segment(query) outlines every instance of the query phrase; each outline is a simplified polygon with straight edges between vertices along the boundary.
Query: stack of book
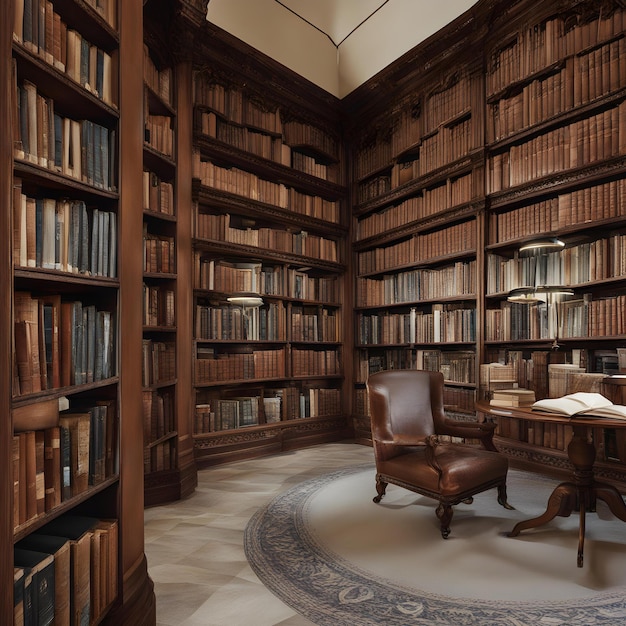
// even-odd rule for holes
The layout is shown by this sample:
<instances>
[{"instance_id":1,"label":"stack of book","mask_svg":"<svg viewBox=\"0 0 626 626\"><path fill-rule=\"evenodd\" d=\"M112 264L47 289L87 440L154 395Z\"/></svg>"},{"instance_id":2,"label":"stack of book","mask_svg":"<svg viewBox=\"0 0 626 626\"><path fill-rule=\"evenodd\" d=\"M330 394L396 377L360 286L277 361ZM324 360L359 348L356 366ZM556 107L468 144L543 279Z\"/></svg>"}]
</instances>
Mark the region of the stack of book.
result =
<instances>
[{"instance_id":1,"label":"stack of book","mask_svg":"<svg viewBox=\"0 0 626 626\"><path fill-rule=\"evenodd\" d=\"M490 402L491 406L510 407L531 407L535 401L535 392L532 390L520 388L512 388L510 389L502 389L493 391L493 396Z\"/></svg>"}]
</instances>

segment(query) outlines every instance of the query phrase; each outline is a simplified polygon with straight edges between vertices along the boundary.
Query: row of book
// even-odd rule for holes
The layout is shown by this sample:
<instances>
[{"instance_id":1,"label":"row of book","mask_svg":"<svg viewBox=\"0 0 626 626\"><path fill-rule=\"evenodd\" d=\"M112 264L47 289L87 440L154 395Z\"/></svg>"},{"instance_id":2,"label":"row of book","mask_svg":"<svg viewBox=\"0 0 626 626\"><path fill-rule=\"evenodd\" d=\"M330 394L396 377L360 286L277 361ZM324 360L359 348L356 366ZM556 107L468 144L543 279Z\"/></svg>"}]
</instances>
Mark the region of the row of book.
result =
<instances>
[{"instance_id":1,"label":"row of book","mask_svg":"<svg viewBox=\"0 0 626 626\"><path fill-rule=\"evenodd\" d=\"M213 112L201 110L197 113L199 128L203 135L214 138L229 145L239 149L286 166L291 166L291 148L282 142L282 137L274 134L267 134L260 131L223 120Z\"/></svg>"},{"instance_id":2,"label":"row of book","mask_svg":"<svg viewBox=\"0 0 626 626\"><path fill-rule=\"evenodd\" d=\"M270 110L260 108L254 99L245 96L242 91L226 87L211 80L199 72L194 81L194 104L207 107L224 116L230 121L240 124L244 124L264 130L270 133L282 134L282 122L279 109Z\"/></svg>"},{"instance_id":3,"label":"row of book","mask_svg":"<svg viewBox=\"0 0 626 626\"><path fill-rule=\"evenodd\" d=\"M326 308L319 309L319 308L312 309L308 307L291 306L291 313L290 336L292 341L338 341L341 331L341 320L336 310L330 310Z\"/></svg>"},{"instance_id":4,"label":"row of book","mask_svg":"<svg viewBox=\"0 0 626 626\"><path fill-rule=\"evenodd\" d=\"M358 257L358 273L363 274L406 266L416 262L458 253L474 251L476 247L477 228L475 219L427 233L419 233L408 239L392 245L359 252Z\"/></svg>"},{"instance_id":5,"label":"row of book","mask_svg":"<svg viewBox=\"0 0 626 626\"><path fill-rule=\"evenodd\" d=\"M594 185L561 194L556 197L524 206L505 213L492 213L489 217L489 243L496 243L562 229L568 226L584 224L586 228L589 223L618 217L623 215L623 207L626 202L626 179L622 178L598 185Z\"/></svg>"},{"instance_id":6,"label":"row of book","mask_svg":"<svg viewBox=\"0 0 626 626\"><path fill-rule=\"evenodd\" d=\"M260 404L262 399L264 406L266 402L273 399L256 396L252 397L241 397L226 399L216 399L209 403L196 404L195 411L195 433L199 434L240 428L259 424ZM270 423L265 415L265 423Z\"/></svg>"},{"instance_id":7,"label":"row of book","mask_svg":"<svg viewBox=\"0 0 626 626\"><path fill-rule=\"evenodd\" d=\"M474 351L452 350L430 350L406 348L386 348L382 352L367 350L359 350L358 357L358 382L366 382L369 375L376 372L391 369L412 369L443 372L445 381L471 384L475 384L475 372L476 356Z\"/></svg>"},{"instance_id":8,"label":"row of book","mask_svg":"<svg viewBox=\"0 0 626 626\"><path fill-rule=\"evenodd\" d=\"M222 115L230 122L255 128L277 135L282 135L285 143L291 146L307 146L315 149L322 154L334 157L338 154L338 140L324 130L296 120L289 120L283 124L279 109L269 110L265 107L260 107L255 98L249 97L240 90L232 89L211 81L201 74L197 74L194 83L194 102L198 105L205 106Z\"/></svg>"},{"instance_id":9,"label":"row of book","mask_svg":"<svg viewBox=\"0 0 626 626\"><path fill-rule=\"evenodd\" d=\"M240 341L244 340L259 341L285 341L285 328L286 314L284 304L280 303L267 303L260 307L243 307L236 305L208 306L197 304L195 314L195 339L208 340L227 340Z\"/></svg>"},{"instance_id":10,"label":"row of book","mask_svg":"<svg viewBox=\"0 0 626 626\"><path fill-rule=\"evenodd\" d=\"M582 298L557 302L551 307L546 301L530 304L520 304L509 302L500 302L500 309L486 309L486 337L487 341L536 340L559 338L602 337L623 335L626 330L626 317L623 313L626 302L626 296L620 295L604 297L592 301L592 294L584 294Z\"/></svg>"},{"instance_id":11,"label":"row of book","mask_svg":"<svg viewBox=\"0 0 626 626\"><path fill-rule=\"evenodd\" d=\"M474 342L476 338L476 312L474 308L468 309L456 304L434 304L430 313L412 308L408 313L392 313L388 312L368 314L361 313L357 314L358 342L363 345L452 342Z\"/></svg>"},{"instance_id":12,"label":"row of book","mask_svg":"<svg viewBox=\"0 0 626 626\"><path fill-rule=\"evenodd\" d=\"M341 215L339 202L304 193L280 183L272 182L261 178L250 172L235 167L229 168L219 166L209 161L202 159L199 149L194 149L193 158L193 177L199 179L202 185L248 198L257 201L290 210L294 212L339 224Z\"/></svg>"},{"instance_id":13,"label":"row of book","mask_svg":"<svg viewBox=\"0 0 626 626\"><path fill-rule=\"evenodd\" d=\"M341 413L341 397L339 389L325 388L312 388L302 390L295 388L275 390L275 395L264 397L257 396L228 399L214 399L207 403L196 404L194 432L200 434L233 429L264 423L269 424L291 419L336 415Z\"/></svg>"},{"instance_id":14,"label":"row of book","mask_svg":"<svg viewBox=\"0 0 626 626\"><path fill-rule=\"evenodd\" d=\"M472 260L468 262L457 262L453 265L437 269L420 269L384 275L380 278L366 278L358 277L357 282L357 306L378 306L417 302L421 300L429 300L459 296L475 297L476 291L476 261Z\"/></svg>"},{"instance_id":15,"label":"row of book","mask_svg":"<svg viewBox=\"0 0 626 626\"><path fill-rule=\"evenodd\" d=\"M367 215L359 219L357 226L357 241L363 239L384 233L393 229L444 211L450 208L470 201L472 197L472 175L464 175L456 178L447 178L445 183L436 185L422 190L420 195L410 197L396 205L385 207L380 211ZM394 183L393 176L396 166L393 167L391 188L407 182L400 179ZM411 179L415 177L411 175Z\"/></svg>"},{"instance_id":16,"label":"row of book","mask_svg":"<svg viewBox=\"0 0 626 626\"><path fill-rule=\"evenodd\" d=\"M60 293L36 297L28 292L15 292L14 341L15 364L14 391L17 396L72 385L79 385L107 379L115 374L115 321L110 311L97 309L95 305L76 300L68 301L62 300Z\"/></svg>"},{"instance_id":17,"label":"row of book","mask_svg":"<svg viewBox=\"0 0 626 626\"><path fill-rule=\"evenodd\" d=\"M159 441L146 447L144 451L144 474L147 475L157 472L175 470L178 466L176 440L175 438L170 438L163 441Z\"/></svg>"},{"instance_id":18,"label":"row of book","mask_svg":"<svg viewBox=\"0 0 626 626\"><path fill-rule=\"evenodd\" d=\"M355 179L362 179L371 175L381 169L388 166L393 156L397 155L402 146L412 145L412 137L404 140L400 139L393 144L396 149L392 150L392 144L391 140L386 138L378 138L374 136L370 136L366 134L367 139L358 149L355 157L354 168L354 175ZM405 126L399 124L398 128L400 132L406 127L412 132L415 127L415 124L407 122ZM359 201L363 201L359 197Z\"/></svg>"},{"instance_id":19,"label":"row of book","mask_svg":"<svg viewBox=\"0 0 626 626\"><path fill-rule=\"evenodd\" d=\"M493 193L531 181L541 177L594 163L622 155L626 152L626 102L622 101L619 105L615 107L532 138L521 144L511 146L508 150L490 157L488 162L487 193Z\"/></svg>"},{"instance_id":20,"label":"row of book","mask_svg":"<svg viewBox=\"0 0 626 626\"><path fill-rule=\"evenodd\" d=\"M376 175L358 184L358 203L365 203L370 200L377 198L391 191L392 187L392 181L391 174L376 174ZM411 179L418 176L418 172L412 173Z\"/></svg>"},{"instance_id":21,"label":"row of book","mask_svg":"<svg viewBox=\"0 0 626 626\"><path fill-rule=\"evenodd\" d=\"M559 61L564 58L597 45L621 34L626 26L626 10L618 7L614 11L606 12L599 11L598 18L586 21L580 20L573 26L560 17L552 18L541 24L533 26L519 33L516 39L494 53L488 68L486 83L487 93L491 95L506 88L511 84L522 80Z\"/></svg>"},{"instance_id":22,"label":"row of book","mask_svg":"<svg viewBox=\"0 0 626 626\"><path fill-rule=\"evenodd\" d=\"M156 173L148 171L143 171L143 206L145 210L161 213L168 215L173 215L175 206L174 199L174 188L172 182L161 179Z\"/></svg>"},{"instance_id":23,"label":"row of book","mask_svg":"<svg viewBox=\"0 0 626 626\"><path fill-rule=\"evenodd\" d=\"M440 126L448 123L467 111L470 107L469 95L472 91L470 77L465 74L456 73L426 98L423 114L424 124L424 132L429 133L435 130Z\"/></svg>"},{"instance_id":24,"label":"row of book","mask_svg":"<svg viewBox=\"0 0 626 626\"><path fill-rule=\"evenodd\" d=\"M172 389L165 389L151 390L145 389L142 393L142 403L144 434L144 445L154 442L175 430L174 404L175 400Z\"/></svg>"},{"instance_id":25,"label":"row of book","mask_svg":"<svg viewBox=\"0 0 626 626\"><path fill-rule=\"evenodd\" d=\"M437 169L466 155L474 148L478 146L479 139L471 117L458 121L455 125L441 127L438 133L424 138L420 150L420 175L424 175Z\"/></svg>"},{"instance_id":26,"label":"row of book","mask_svg":"<svg viewBox=\"0 0 626 626\"><path fill-rule=\"evenodd\" d=\"M14 227L13 232L13 264L19 267L34 267L93 276L115 277L117 273L117 213L87 206L83 200L76 200L30 197L23 193L21 180L15 178L13 200Z\"/></svg>"},{"instance_id":27,"label":"row of book","mask_svg":"<svg viewBox=\"0 0 626 626\"><path fill-rule=\"evenodd\" d=\"M106 611L118 596L118 571L119 525L117 519L102 519L73 515L66 515L52 521L44 527L17 543L14 548L14 626L54 624L94 624L99 622Z\"/></svg>"},{"instance_id":28,"label":"row of book","mask_svg":"<svg viewBox=\"0 0 626 626\"><path fill-rule=\"evenodd\" d=\"M147 144L155 150L169 157L173 157L174 153L174 139L173 118L165 115L156 115L147 113L145 120L145 139Z\"/></svg>"},{"instance_id":29,"label":"row of book","mask_svg":"<svg viewBox=\"0 0 626 626\"><path fill-rule=\"evenodd\" d=\"M144 44L143 51L143 75L144 83L164 102L172 105L173 85L173 72L171 67L158 68L150 56L148 44Z\"/></svg>"},{"instance_id":30,"label":"row of book","mask_svg":"<svg viewBox=\"0 0 626 626\"><path fill-rule=\"evenodd\" d=\"M194 256L194 285L196 289L213 290L225 293L256 293L263 295L287 296L296 299L335 303L338 299L338 280L336 276L316 276L302 270L281 266L270 266L253 262L231 262L219 259L207 258L203 253L195 251Z\"/></svg>"},{"instance_id":31,"label":"row of book","mask_svg":"<svg viewBox=\"0 0 626 626\"><path fill-rule=\"evenodd\" d=\"M422 135L422 129L421 102L409 101L398 112L394 121L390 141L390 149L392 155L397 155L408 150L417 144ZM362 170L362 174L372 170L371 166L366 166L359 151L357 158L357 169Z\"/></svg>"},{"instance_id":32,"label":"row of book","mask_svg":"<svg viewBox=\"0 0 626 626\"><path fill-rule=\"evenodd\" d=\"M175 293L173 289L158 285L143 284L143 322L144 326L155 327L175 327Z\"/></svg>"},{"instance_id":33,"label":"row of book","mask_svg":"<svg viewBox=\"0 0 626 626\"><path fill-rule=\"evenodd\" d=\"M316 158L296 151L292 151L290 164L293 168L324 180L328 180L333 182L337 182L337 177L338 169L335 167L331 167L324 163L319 162Z\"/></svg>"},{"instance_id":34,"label":"row of book","mask_svg":"<svg viewBox=\"0 0 626 626\"><path fill-rule=\"evenodd\" d=\"M321 349L315 350L292 348L291 355L292 376L297 377L322 376L327 376L339 374L341 365L339 351L336 349Z\"/></svg>"},{"instance_id":35,"label":"row of book","mask_svg":"<svg viewBox=\"0 0 626 626\"><path fill-rule=\"evenodd\" d=\"M256 350L251 353L218 353L212 348L198 346L196 350L197 356L194 363L195 369L195 385L225 381L279 378L286 377L285 356L285 349L265 350Z\"/></svg>"},{"instance_id":36,"label":"row of book","mask_svg":"<svg viewBox=\"0 0 626 626\"><path fill-rule=\"evenodd\" d=\"M16 0L15 4L13 38L31 52L62 72L108 104L115 105L114 63L110 54L91 43L77 31L68 27L59 14L54 9L54 3L50 0ZM114 18L109 13L109 7L116 3L111 0L98 9L105 19Z\"/></svg>"},{"instance_id":37,"label":"row of book","mask_svg":"<svg viewBox=\"0 0 626 626\"><path fill-rule=\"evenodd\" d=\"M455 419L462 417L467 417L467 413L474 414L475 408L475 390L458 387L445 386L443 393L444 409L447 413L461 411L463 415L454 415ZM354 410L357 421L359 416L370 416L370 410L369 401L367 389L355 389L354 406ZM363 427L369 433L369 420L364 420ZM413 369L408 367L399 369Z\"/></svg>"},{"instance_id":38,"label":"row of book","mask_svg":"<svg viewBox=\"0 0 626 626\"><path fill-rule=\"evenodd\" d=\"M332 157L337 157L339 153L339 142L337 138L321 128L313 126L309 124L292 119L284 123L283 128L283 133L286 143L292 146L306 146L312 148L325 155Z\"/></svg>"},{"instance_id":39,"label":"row of book","mask_svg":"<svg viewBox=\"0 0 626 626\"><path fill-rule=\"evenodd\" d=\"M582 54L567 58L563 67L556 72L545 77L536 79L523 87L522 91L501 100L489 107L487 131L487 141L495 141L561 114L573 108L619 90L626 76L626 40L621 38Z\"/></svg>"},{"instance_id":40,"label":"row of book","mask_svg":"<svg viewBox=\"0 0 626 626\"><path fill-rule=\"evenodd\" d=\"M14 499L13 522L15 528L56 508L62 503L87 491L90 486L98 485L114 473L116 465L116 437L117 429L115 405L109 401L101 401L59 413L57 403L56 418L48 403L44 403L44 410L36 406L30 411L37 411L37 422L55 424L36 430L17 431L13 437L13 471Z\"/></svg>"},{"instance_id":41,"label":"row of book","mask_svg":"<svg viewBox=\"0 0 626 626\"><path fill-rule=\"evenodd\" d=\"M147 231L147 225L144 226L144 263L143 268L146 273L175 273L176 269L175 244L174 238L170 236L160 235L154 234Z\"/></svg>"},{"instance_id":42,"label":"row of book","mask_svg":"<svg viewBox=\"0 0 626 626\"><path fill-rule=\"evenodd\" d=\"M248 262L228 261L221 259L208 258L196 250L194 256L194 285L196 289L214 290L226 293L256 293L264 295L284 295L284 271L283 266L266 266L259 262Z\"/></svg>"},{"instance_id":43,"label":"row of book","mask_svg":"<svg viewBox=\"0 0 626 626\"><path fill-rule=\"evenodd\" d=\"M471 175L465 175L453 179L447 178L445 184L438 184L433 187L423 189L419 198L419 218L438 213L444 211L450 207L470 201L472 196L472 180ZM419 160L415 159L411 161L394 164L391 171L391 189L394 189L411 181L420 176Z\"/></svg>"},{"instance_id":44,"label":"row of book","mask_svg":"<svg viewBox=\"0 0 626 626\"><path fill-rule=\"evenodd\" d=\"M75 120L61 115L55 108L54 100L38 92L37 86L29 81L25 80L14 84L14 107L16 111L14 130L14 153L16 158L22 159L67 176L105 190L115 190L117 186L116 171L116 130L101 125L89 120Z\"/></svg>"},{"instance_id":45,"label":"row of book","mask_svg":"<svg viewBox=\"0 0 626 626\"><path fill-rule=\"evenodd\" d=\"M150 339L142 339L142 385L146 388L159 383L174 381L176 372L176 345L172 342L157 341Z\"/></svg>"},{"instance_id":46,"label":"row of book","mask_svg":"<svg viewBox=\"0 0 626 626\"><path fill-rule=\"evenodd\" d=\"M213 215L199 212L196 216L196 225L195 232L197 238L221 241L241 245L263 248L267 250L275 250L336 262L338 258L338 250L337 241L316 235L311 234L306 231L295 232L264 227L252 228L241 228L232 226L232 218L230 214L223 214Z\"/></svg>"},{"instance_id":47,"label":"row of book","mask_svg":"<svg viewBox=\"0 0 626 626\"><path fill-rule=\"evenodd\" d=\"M516 255L512 258L503 257L491 254L487 256L487 293L492 294L509 291L515 288L532 285L576 285L594 281L620 277L626 274L626 236L618 234L606 239L600 239L543 255L530 257L520 257Z\"/></svg>"}]
</instances>

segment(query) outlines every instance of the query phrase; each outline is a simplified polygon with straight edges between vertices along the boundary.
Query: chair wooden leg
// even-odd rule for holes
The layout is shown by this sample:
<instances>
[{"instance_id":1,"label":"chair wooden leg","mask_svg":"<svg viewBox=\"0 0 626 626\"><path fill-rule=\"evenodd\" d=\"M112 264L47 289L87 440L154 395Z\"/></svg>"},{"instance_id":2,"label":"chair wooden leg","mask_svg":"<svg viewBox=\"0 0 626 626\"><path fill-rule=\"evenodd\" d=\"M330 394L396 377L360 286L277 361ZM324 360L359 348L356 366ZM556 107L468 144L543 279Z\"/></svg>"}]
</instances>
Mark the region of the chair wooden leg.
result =
<instances>
[{"instance_id":1,"label":"chair wooden leg","mask_svg":"<svg viewBox=\"0 0 626 626\"><path fill-rule=\"evenodd\" d=\"M508 510L514 510L514 507L509 504L507 500L507 493L506 484L502 484L498 486L498 496L497 500L499 504Z\"/></svg>"},{"instance_id":2,"label":"chair wooden leg","mask_svg":"<svg viewBox=\"0 0 626 626\"><path fill-rule=\"evenodd\" d=\"M445 539L447 539L450 533L450 523L453 516L453 510L452 506L440 503L436 510L436 514L440 521L440 526L442 537Z\"/></svg>"},{"instance_id":3,"label":"chair wooden leg","mask_svg":"<svg viewBox=\"0 0 626 626\"><path fill-rule=\"evenodd\" d=\"M376 489L378 494L373 500L374 503L379 503L382 499L386 491L386 487L388 483L377 477L376 482Z\"/></svg>"}]
</instances>

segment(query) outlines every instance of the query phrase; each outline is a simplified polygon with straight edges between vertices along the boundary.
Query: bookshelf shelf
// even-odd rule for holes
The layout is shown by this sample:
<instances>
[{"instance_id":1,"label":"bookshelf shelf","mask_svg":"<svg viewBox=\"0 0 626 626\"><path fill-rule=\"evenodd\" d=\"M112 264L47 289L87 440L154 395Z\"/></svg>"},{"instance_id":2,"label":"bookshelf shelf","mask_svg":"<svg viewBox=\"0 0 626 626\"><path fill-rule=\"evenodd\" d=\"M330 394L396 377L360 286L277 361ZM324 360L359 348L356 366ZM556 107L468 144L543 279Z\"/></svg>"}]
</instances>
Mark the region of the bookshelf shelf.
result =
<instances>
[{"instance_id":1,"label":"bookshelf shelf","mask_svg":"<svg viewBox=\"0 0 626 626\"><path fill-rule=\"evenodd\" d=\"M28 536L31 533L43 528L49 522L65 514L70 513L82 504L87 502L97 495L116 485L119 480L119 476L115 475L108 478L101 483L95 486L90 486L86 492L78 496L74 496L71 500L67 501L52 509L45 514L32 519L26 523L17 527L15 531L15 541L16 543Z\"/></svg>"},{"instance_id":2,"label":"bookshelf shelf","mask_svg":"<svg viewBox=\"0 0 626 626\"><path fill-rule=\"evenodd\" d=\"M334 209L332 213L337 215L337 219L329 219L307 214L304 209L299 211L297 205L291 209L287 206L279 206L270 202L264 202L233 193L220 189L214 189L206 185L201 184L199 180L193 180L198 201L201 207L218 205L223 211L260 218L271 219L276 222L302 228L310 228L322 233L330 234L339 232L346 233L348 228L339 222L339 215ZM316 211L323 216L324 209Z\"/></svg>"}]
</instances>

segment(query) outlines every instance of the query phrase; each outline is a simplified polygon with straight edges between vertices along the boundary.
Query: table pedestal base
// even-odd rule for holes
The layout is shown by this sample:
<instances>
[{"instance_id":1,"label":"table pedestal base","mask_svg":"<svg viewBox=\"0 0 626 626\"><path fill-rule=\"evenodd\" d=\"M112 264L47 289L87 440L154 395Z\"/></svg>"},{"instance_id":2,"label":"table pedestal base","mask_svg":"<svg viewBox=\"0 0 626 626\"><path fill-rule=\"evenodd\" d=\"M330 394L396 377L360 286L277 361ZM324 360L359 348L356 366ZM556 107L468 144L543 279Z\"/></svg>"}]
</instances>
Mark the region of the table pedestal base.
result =
<instances>
[{"instance_id":1,"label":"table pedestal base","mask_svg":"<svg viewBox=\"0 0 626 626\"><path fill-rule=\"evenodd\" d=\"M515 537L523 530L542 526L558 516L567 517L574 511L579 511L579 536L577 562L578 567L583 567L583 555L585 532L586 511L595 512L597 499L606 502L611 512L618 518L626 522L626 506L619 491L611 485L594 481L593 466L595 459L595 447L588 439L586 426L575 426L573 438L567 449L569 459L575 468L574 475L574 482L564 482L556 487L549 498L546 511L538 517L517 523L508 536Z\"/></svg>"}]
</instances>

